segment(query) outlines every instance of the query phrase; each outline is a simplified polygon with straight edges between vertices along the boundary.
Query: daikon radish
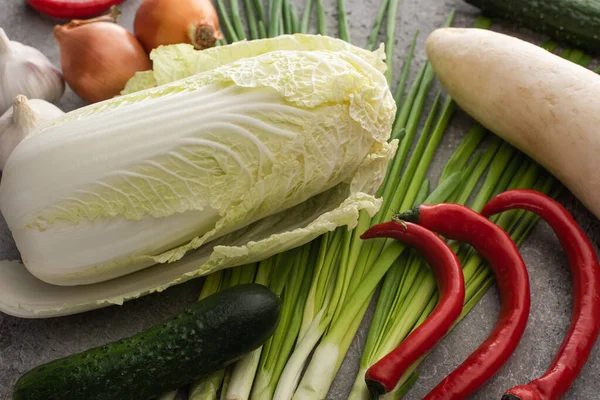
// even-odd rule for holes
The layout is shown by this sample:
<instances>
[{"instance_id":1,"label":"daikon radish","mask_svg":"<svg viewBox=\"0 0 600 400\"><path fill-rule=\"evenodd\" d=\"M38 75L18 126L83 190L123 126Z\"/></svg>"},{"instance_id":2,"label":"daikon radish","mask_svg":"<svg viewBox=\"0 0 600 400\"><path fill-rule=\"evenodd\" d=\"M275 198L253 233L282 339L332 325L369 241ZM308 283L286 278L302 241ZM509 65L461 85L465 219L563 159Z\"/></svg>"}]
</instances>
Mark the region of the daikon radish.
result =
<instances>
[{"instance_id":1,"label":"daikon radish","mask_svg":"<svg viewBox=\"0 0 600 400\"><path fill-rule=\"evenodd\" d=\"M510 36L479 29L444 28L434 31L427 40L427 51L429 59L438 77L447 91L464 110L493 132L529 155L561 180L596 216L600 218L600 75L559 57L535 45Z\"/></svg>"}]
</instances>

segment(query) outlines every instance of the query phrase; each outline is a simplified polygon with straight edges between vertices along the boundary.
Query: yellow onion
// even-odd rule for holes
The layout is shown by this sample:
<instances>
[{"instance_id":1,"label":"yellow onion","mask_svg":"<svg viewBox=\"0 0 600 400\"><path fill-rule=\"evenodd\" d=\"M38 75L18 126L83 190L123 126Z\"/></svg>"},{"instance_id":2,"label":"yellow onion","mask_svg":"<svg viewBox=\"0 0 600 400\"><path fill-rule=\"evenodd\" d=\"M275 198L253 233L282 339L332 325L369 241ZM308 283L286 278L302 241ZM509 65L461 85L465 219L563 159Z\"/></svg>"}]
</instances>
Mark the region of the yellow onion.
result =
<instances>
[{"instance_id":1,"label":"yellow onion","mask_svg":"<svg viewBox=\"0 0 600 400\"><path fill-rule=\"evenodd\" d=\"M202 49L213 47L216 41L224 37L219 29L219 21L217 13L210 0L144 0L137 11L134 22L134 33L145 49L149 52L161 45L184 43L192 44L197 49Z\"/></svg>"},{"instance_id":2,"label":"yellow onion","mask_svg":"<svg viewBox=\"0 0 600 400\"><path fill-rule=\"evenodd\" d=\"M74 20L64 25L55 27L54 36L59 45L61 62L64 78L75 93L88 102L96 102L108 99L118 95L125 86L126 82L138 71L143 71L151 69L151 64L147 54L141 45L133 35L124 28L116 24L116 14L86 20Z\"/></svg>"}]
</instances>

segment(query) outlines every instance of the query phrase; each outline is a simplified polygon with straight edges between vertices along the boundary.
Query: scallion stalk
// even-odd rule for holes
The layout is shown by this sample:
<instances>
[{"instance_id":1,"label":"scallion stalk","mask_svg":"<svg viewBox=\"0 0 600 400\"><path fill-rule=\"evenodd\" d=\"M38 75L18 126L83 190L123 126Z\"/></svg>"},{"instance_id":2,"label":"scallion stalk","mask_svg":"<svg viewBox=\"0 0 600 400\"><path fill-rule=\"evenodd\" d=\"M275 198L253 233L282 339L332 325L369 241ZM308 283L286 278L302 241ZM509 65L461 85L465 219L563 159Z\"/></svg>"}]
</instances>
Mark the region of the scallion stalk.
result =
<instances>
[{"instance_id":1,"label":"scallion stalk","mask_svg":"<svg viewBox=\"0 0 600 400\"><path fill-rule=\"evenodd\" d=\"M313 0L306 0L305 7L303 11L300 28L300 33L307 34L309 30L310 21L312 12L313 6L314 5Z\"/></svg>"},{"instance_id":2,"label":"scallion stalk","mask_svg":"<svg viewBox=\"0 0 600 400\"><path fill-rule=\"evenodd\" d=\"M396 89L394 97L398 107L401 107L407 80L409 75L413 57L416 46L416 43L419 33L418 29L414 35L407 55L403 66L399 82Z\"/></svg>"},{"instance_id":3,"label":"scallion stalk","mask_svg":"<svg viewBox=\"0 0 600 400\"><path fill-rule=\"evenodd\" d=\"M290 11L292 19L292 33L297 34L295 33L300 33L300 23L297 11L295 4L291 4L290 9Z\"/></svg>"},{"instance_id":4,"label":"scallion stalk","mask_svg":"<svg viewBox=\"0 0 600 400\"><path fill-rule=\"evenodd\" d=\"M543 43L541 47L546 50L550 52L553 52L558 46L559 45L555 42L551 40L549 40L544 43Z\"/></svg>"},{"instance_id":5,"label":"scallion stalk","mask_svg":"<svg viewBox=\"0 0 600 400\"><path fill-rule=\"evenodd\" d=\"M386 77L390 86L391 86L393 78L393 72L394 60L393 60L396 36L395 35L396 26L396 22L398 11L399 0L390 0L389 3L387 13L386 39L385 43L386 59L387 64Z\"/></svg>"},{"instance_id":6,"label":"scallion stalk","mask_svg":"<svg viewBox=\"0 0 600 400\"><path fill-rule=\"evenodd\" d=\"M279 36L282 29L281 22L283 4L282 0L271 0L269 9L270 13L270 16L268 28L269 30L269 37L273 38L274 37Z\"/></svg>"},{"instance_id":7,"label":"scallion stalk","mask_svg":"<svg viewBox=\"0 0 600 400\"><path fill-rule=\"evenodd\" d=\"M220 18L221 24L224 29L225 36L226 40L230 43L237 42L239 39L233 24L229 16L226 8L222 0L216 0L216 7Z\"/></svg>"},{"instance_id":8,"label":"scallion stalk","mask_svg":"<svg viewBox=\"0 0 600 400\"><path fill-rule=\"evenodd\" d=\"M263 7L262 0L252 0L254 8L255 13L256 11L257 21L259 25L262 22L265 27L267 22L265 19L265 15ZM261 36L262 38L266 37L266 34L265 36Z\"/></svg>"},{"instance_id":9,"label":"scallion stalk","mask_svg":"<svg viewBox=\"0 0 600 400\"><path fill-rule=\"evenodd\" d=\"M263 348L252 392L252 397L259 399L273 398L278 383L286 362L300 331L304 306L309 293L315 264L314 259L319 243L310 243L298 249L291 250L285 253L286 257L279 261L273 272L272 280L276 282L273 289L276 294L281 294L283 298L280 322L274 334L266 343Z\"/></svg>"},{"instance_id":10,"label":"scallion stalk","mask_svg":"<svg viewBox=\"0 0 600 400\"><path fill-rule=\"evenodd\" d=\"M317 10L317 30L318 34L323 35L327 35L327 21L324 9L323 0L316 0Z\"/></svg>"},{"instance_id":11,"label":"scallion stalk","mask_svg":"<svg viewBox=\"0 0 600 400\"><path fill-rule=\"evenodd\" d=\"M403 253L405 246L398 242L392 242L382 253L376 263L362 279L360 287L355 291L350 293L339 316L333 322L328 331L317 348L293 399L318 398L324 398L356 332L372 296L379 282L399 256ZM439 186L425 201L431 202L442 202L455 188L460 180L452 181L448 179L448 184Z\"/></svg>"},{"instance_id":12,"label":"scallion stalk","mask_svg":"<svg viewBox=\"0 0 600 400\"><path fill-rule=\"evenodd\" d=\"M246 39L246 35L245 30L240 17L240 8L238 0L230 0L231 14L234 28L238 39L242 40Z\"/></svg>"},{"instance_id":13,"label":"scallion stalk","mask_svg":"<svg viewBox=\"0 0 600 400\"><path fill-rule=\"evenodd\" d=\"M338 16L339 34L339 38L351 44L351 39L349 31L348 23L346 15L345 6L345 0L338 0Z\"/></svg>"},{"instance_id":14,"label":"scallion stalk","mask_svg":"<svg viewBox=\"0 0 600 400\"><path fill-rule=\"evenodd\" d=\"M366 49L370 50L374 50L380 31L382 23L388 11L389 5L390 0L383 0L375 21L370 34L366 47Z\"/></svg>"},{"instance_id":15,"label":"scallion stalk","mask_svg":"<svg viewBox=\"0 0 600 400\"><path fill-rule=\"evenodd\" d=\"M291 13L291 6L289 0L284 0L282 1L282 5L283 27L283 33L286 34L293 34L293 25Z\"/></svg>"},{"instance_id":16,"label":"scallion stalk","mask_svg":"<svg viewBox=\"0 0 600 400\"><path fill-rule=\"evenodd\" d=\"M244 0L244 4L246 11L246 15L247 17L249 30L251 40L255 40L260 38L258 28L258 23L254 6L250 0Z\"/></svg>"}]
</instances>

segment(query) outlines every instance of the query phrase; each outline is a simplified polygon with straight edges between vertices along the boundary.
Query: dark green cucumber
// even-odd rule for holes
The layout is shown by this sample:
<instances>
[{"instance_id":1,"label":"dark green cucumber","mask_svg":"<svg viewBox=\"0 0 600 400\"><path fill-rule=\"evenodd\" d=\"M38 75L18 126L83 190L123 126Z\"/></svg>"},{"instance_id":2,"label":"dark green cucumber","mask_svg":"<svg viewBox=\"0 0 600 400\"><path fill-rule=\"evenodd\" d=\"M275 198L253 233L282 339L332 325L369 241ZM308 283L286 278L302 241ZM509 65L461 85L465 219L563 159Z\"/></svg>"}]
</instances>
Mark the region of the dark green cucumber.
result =
<instances>
[{"instance_id":1,"label":"dark green cucumber","mask_svg":"<svg viewBox=\"0 0 600 400\"><path fill-rule=\"evenodd\" d=\"M481 9L486 16L502 18L516 23L538 32L544 33L558 40L581 49L600 54L600 0L537 0L533 1L523 0L465 0Z\"/></svg>"},{"instance_id":2,"label":"dark green cucumber","mask_svg":"<svg viewBox=\"0 0 600 400\"><path fill-rule=\"evenodd\" d=\"M200 301L166 322L129 338L42 365L28 372L20 378L15 387L13 400L143 400L153 398L222 369L245 354L259 347L273 334L279 320L280 306L278 297L264 286L256 284L244 284L219 292Z\"/></svg>"}]
</instances>

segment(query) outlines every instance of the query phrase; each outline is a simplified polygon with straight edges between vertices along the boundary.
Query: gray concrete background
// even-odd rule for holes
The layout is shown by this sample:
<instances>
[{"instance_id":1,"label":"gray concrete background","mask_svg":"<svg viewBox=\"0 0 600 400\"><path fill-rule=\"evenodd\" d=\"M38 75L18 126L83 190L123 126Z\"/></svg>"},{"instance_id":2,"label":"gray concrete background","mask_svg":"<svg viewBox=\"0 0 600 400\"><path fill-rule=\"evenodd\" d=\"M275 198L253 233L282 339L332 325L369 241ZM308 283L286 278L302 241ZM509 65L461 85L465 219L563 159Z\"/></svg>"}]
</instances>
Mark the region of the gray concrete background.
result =
<instances>
[{"instance_id":1,"label":"gray concrete background","mask_svg":"<svg viewBox=\"0 0 600 400\"><path fill-rule=\"evenodd\" d=\"M133 334L173 314L195 300L201 287L201 281L192 281L161 293L130 302L120 307L112 307L80 315L48 320L26 320L0 315L0 400L9 399L12 385L21 374L38 364ZM530 271L532 288L532 312L526 333L517 351L500 372L471 399L499 399L504 390L516 384L525 382L543 372L557 350L569 323L571 302L570 279L565 258L552 232L542 224L535 229L521 251ZM495 323L499 309L498 293L493 287L466 319L442 342L420 368L421 378L405 399L420 399L484 340ZM397 20L396 56L399 60L405 55L413 32L420 30L416 59L420 64L424 58L424 40L434 28L441 25L452 6L457 9L456 26L471 26L478 11L459 0L403 0ZM42 17L26 7L23 0L2 0L0 4L0 27L4 28L10 38L38 48L59 66L58 48L52 37L52 29L56 21ZM381 0L346 0L353 42L360 45L364 44ZM363 325L329 394L329 399L345 399L353 382L367 329ZM589 362L566 399L600 399L600 355L597 345ZM472 121L460 112L455 118L437 154L431 173L434 179ZM573 213L598 247L600 234L600 223L573 197L566 193L561 200ZM14 258L17 254L5 223L0 221L0 259ZM123 7L122 24L130 29L136 6L142 0L128 0ZM544 39L528 32L516 29L508 24L498 24L493 28L538 42ZM67 112L84 104L69 89L58 105ZM330 32L336 32L335 0L326 0Z\"/></svg>"}]
</instances>

